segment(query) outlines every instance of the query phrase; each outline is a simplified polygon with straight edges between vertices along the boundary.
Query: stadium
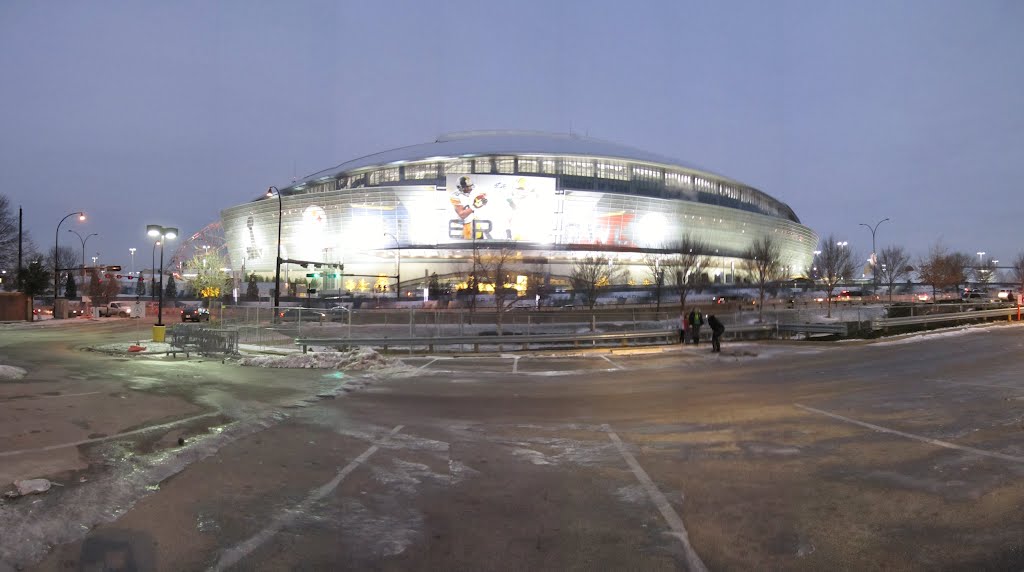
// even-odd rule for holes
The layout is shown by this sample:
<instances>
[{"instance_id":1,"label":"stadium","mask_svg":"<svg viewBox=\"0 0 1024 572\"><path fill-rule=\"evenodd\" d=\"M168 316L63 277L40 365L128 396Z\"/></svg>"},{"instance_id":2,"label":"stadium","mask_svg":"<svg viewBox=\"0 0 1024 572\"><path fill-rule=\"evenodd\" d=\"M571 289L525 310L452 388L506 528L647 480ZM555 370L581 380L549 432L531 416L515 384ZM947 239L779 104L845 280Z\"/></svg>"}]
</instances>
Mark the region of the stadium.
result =
<instances>
[{"instance_id":1,"label":"stadium","mask_svg":"<svg viewBox=\"0 0 1024 572\"><path fill-rule=\"evenodd\" d=\"M786 276L806 276L818 239L788 205L749 185L664 157L605 141L577 136L527 132L474 132L445 135L432 142L408 146L355 159L278 188L277 193L262 192L250 202L222 210L221 221L233 270L267 276L275 273L279 208L281 213L281 244L282 284L315 280L320 294L357 295L399 291L403 298L419 298L431 277L450 288L465 287L482 252L513 252L518 259L542 270L529 275L549 288L566 287L574 265L582 259L599 257L615 267L623 286L651 283L650 259L673 257L683 236L698 239L708 260L705 279L714 285L744 282L743 254L755 240L768 236L779 246ZM525 276L511 278L518 290L526 289Z\"/></svg>"}]
</instances>

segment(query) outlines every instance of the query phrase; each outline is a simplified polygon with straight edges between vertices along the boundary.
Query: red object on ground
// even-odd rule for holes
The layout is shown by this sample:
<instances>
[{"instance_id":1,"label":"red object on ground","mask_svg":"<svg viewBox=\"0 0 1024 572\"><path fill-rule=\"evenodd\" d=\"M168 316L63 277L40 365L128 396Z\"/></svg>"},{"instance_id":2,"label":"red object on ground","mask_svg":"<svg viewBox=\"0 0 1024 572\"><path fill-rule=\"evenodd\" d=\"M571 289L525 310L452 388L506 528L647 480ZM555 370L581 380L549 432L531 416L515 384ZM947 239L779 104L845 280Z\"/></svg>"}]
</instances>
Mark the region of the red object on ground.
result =
<instances>
[{"instance_id":1,"label":"red object on ground","mask_svg":"<svg viewBox=\"0 0 1024 572\"><path fill-rule=\"evenodd\" d=\"M128 349L129 352L138 352L145 351L146 348L142 346L135 345L131 345Z\"/></svg>"}]
</instances>

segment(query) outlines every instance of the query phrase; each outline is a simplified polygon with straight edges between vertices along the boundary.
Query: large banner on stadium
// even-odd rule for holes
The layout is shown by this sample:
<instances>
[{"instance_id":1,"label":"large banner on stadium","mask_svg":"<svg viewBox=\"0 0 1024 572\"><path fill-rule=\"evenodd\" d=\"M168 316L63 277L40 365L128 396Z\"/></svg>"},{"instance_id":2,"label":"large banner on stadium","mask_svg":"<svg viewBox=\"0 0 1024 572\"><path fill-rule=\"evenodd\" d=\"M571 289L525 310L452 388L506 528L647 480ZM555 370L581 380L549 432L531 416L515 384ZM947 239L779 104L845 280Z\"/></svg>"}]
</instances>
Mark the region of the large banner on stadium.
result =
<instances>
[{"instance_id":1,"label":"large banner on stadium","mask_svg":"<svg viewBox=\"0 0 1024 572\"><path fill-rule=\"evenodd\" d=\"M510 175L468 175L448 174L446 180L446 194L438 199L447 214L444 223L446 231L446 241L471 240L507 240L549 243L554 240L556 206L555 179L547 177L529 177Z\"/></svg>"}]
</instances>

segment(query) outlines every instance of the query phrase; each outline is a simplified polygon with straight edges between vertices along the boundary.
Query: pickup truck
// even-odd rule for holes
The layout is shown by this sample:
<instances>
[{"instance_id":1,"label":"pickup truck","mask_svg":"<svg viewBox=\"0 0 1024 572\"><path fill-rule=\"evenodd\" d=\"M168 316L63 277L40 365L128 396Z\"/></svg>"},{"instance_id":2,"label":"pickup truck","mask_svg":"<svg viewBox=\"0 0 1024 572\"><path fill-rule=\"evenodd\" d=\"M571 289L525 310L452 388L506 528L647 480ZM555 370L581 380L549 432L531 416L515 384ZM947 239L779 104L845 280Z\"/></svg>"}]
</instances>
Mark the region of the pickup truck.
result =
<instances>
[{"instance_id":1,"label":"pickup truck","mask_svg":"<svg viewBox=\"0 0 1024 572\"><path fill-rule=\"evenodd\" d=\"M132 310L131 304L124 302L111 302L98 308L98 312L101 317L119 316L122 317L130 317Z\"/></svg>"}]
</instances>

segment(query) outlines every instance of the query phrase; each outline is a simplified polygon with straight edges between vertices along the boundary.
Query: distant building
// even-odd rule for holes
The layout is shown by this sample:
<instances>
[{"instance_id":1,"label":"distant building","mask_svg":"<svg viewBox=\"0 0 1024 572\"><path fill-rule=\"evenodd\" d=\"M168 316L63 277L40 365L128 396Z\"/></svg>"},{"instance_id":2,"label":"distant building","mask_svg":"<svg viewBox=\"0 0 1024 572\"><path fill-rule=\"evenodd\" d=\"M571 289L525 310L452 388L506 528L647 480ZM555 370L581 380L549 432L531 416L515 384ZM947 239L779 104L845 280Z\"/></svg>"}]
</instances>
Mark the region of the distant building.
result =
<instances>
[{"instance_id":1,"label":"distant building","mask_svg":"<svg viewBox=\"0 0 1024 572\"><path fill-rule=\"evenodd\" d=\"M648 254L671 256L673 243L686 233L705 242L712 262L708 277L712 282L733 283L742 273L742 254L758 237L772 236L780 246L788 276L806 275L818 239L788 205L748 185L663 157L613 143L575 136L524 132L476 132L443 136L435 141L369 155L314 174L280 189L283 207L281 254L286 259L344 264L344 273L320 269L318 278L325 291L370 292L392 283L400 259L403 292L424 287L427 275L437 274L443 283L465 282L474 249L514 248L533 263L544 267L551 283L564 282L575 260L599 254L626 268L639 283L650 272L641 260ZM233 269L272 275L277 248L278 198L261 193L253 201L226 209L220 214ZM293 279L315 271L290 264L281 270Z\"/></svg>"}]
</instances>

